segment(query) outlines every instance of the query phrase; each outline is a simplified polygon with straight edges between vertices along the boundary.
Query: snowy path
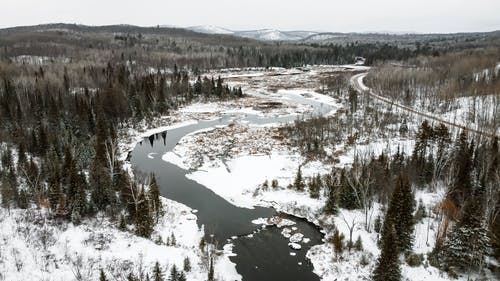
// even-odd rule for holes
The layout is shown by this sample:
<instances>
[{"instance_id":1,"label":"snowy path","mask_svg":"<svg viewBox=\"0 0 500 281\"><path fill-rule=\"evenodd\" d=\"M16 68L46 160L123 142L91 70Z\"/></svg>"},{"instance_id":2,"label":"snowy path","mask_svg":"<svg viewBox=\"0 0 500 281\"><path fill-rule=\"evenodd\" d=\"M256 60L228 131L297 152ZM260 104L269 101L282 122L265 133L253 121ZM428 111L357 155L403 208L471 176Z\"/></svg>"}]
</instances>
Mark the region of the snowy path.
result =
<instances>
[{"instance_id":1,"label":"snowy path","mask_svg":"<svg viewBox=\"0 0 500 281\"><path fill-rule=\"evenodd\" d=\"M500 137L500 135L468 127L463 125L448 121L428 113L422 112L410 107L399 104L388 98L375 94L373 90L369 88L363 83L363 78L369 73L361 73L351 77L350 82L357 91L361 93L367 93L372 97L380 101L390 104L395 107L403 110L420 116L426 119L439 122L456 128L463 129L476 134L492 138L496 137Z\"/></svg>"}]
</instances>

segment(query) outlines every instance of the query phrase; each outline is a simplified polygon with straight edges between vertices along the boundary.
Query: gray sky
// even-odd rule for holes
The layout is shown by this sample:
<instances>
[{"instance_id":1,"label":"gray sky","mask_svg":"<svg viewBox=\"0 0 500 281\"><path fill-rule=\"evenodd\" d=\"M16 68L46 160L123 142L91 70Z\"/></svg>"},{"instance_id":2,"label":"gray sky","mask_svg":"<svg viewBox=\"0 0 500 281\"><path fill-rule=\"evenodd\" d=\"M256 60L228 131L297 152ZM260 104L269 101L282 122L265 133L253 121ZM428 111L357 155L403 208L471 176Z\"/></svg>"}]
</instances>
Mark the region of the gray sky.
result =
<instances>
[{"instance_id":1,"label":"gray sky","mask_svg":"<svg viewBox=\"0 0 500 281\"><path fill-rule=\"evenodd\" d=\"M183 26L214 25L236 30L271 28L286 30L308 30L349 32L384 31L447 32L500 30L500 0L494 0L324 0L295 0L283 1L261 0L242 1L234 0L97 0L0 0L0 28L6 27L58 22L75 23L90 25L102 25L122 23L144 26L167 25Z\"/></svg>"}]
</instances>

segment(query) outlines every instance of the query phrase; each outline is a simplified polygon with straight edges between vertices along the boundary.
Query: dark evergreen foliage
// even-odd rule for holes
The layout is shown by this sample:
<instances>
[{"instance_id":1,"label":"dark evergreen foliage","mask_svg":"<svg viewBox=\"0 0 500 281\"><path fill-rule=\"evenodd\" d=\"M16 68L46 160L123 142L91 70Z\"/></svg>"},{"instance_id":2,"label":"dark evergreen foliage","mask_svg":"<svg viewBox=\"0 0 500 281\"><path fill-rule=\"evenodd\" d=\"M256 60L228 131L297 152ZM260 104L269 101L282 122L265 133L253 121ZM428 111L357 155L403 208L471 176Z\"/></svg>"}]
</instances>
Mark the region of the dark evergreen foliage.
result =
<instances>
[{"instance_id":1,"label":"dark evergreen foliage","mask_svg":"<svg viewBox=\"0 0 500 281\"><path fill-rule=\"evenodd\" d=\"M105 274L103 270L104 269L100 269L99 281L105 281L109 280L107 279Z\"/></svg>"},{"instance_id":2,"label":"dark evergreen foliage","mask_svg":"<svg viewBox=\"0 0 500 281\"><path fill-rule=\"evenodd\" d=\"M157 223L159 219L163 214L163 206L160 199L160 194L159 187L157 183L156 178L153 174L151 177L151 179L149 193L151 208L153 212L155 218L155 222Z\"/></svg>"},{"instance_id":3,"label":"dark evergreen foliage","mask_svg":"<svg viewBox=\"0 0 500 281\"><path fill-rule=\"evenodd\" d=\"M485 196L483 183L476 181L473 195L466 201L462 211L460 220L456 224L443 245L443 250L440 256L442 262L441 266L445 268L453 267L463 270L478 269L483 265L485 257L490 253L490 242L487 230L484 223L484 208L482 203L485 199Z\"/></svg>"},{"instance_id":4,"label":"dark evergreen foliage","mask_svg":"<svg viewBox=\"0 0 500 281\"><path fill-rule=\"evenodd\" d=\"M154 222L153 218L151 214L149 201L148 201L143 188L142 187L138 195L137 202L137 210L135 222L136 228L136 233L143 237L149 238L153 230Z\"/></svg>"},{"instance_id":5,"label":"dark evergreen foliage","mask_svg":"<svg viewBox=\"0 0 500 281\"><path fill-rule=\"evenodd\" d=\"M396 237L395 243L400 251L406 252L411 250L413 241L414 219L413 214L414 208L414 199L410 184L407 177L401 174L397 179L395 188L386 214L382 231L382 236L387 236L387 232L394 228Z\"/></svg>"},{"instance_id":6,"label":"dark evergreen foliage","mask_svg":"<svg viewBox=\"0 0 500 281\"><path fill-rule=\"evenodd\" d=\"M154 281L163 281L164 279L164 275L161 267L158 261L157 261L154 266L153 270L152 275Z\"/></svg>"},{"instance_id":7,"label":"dark evergreen foliage","mask_svg":"<svg viewBox=\"0 0 500 281\"><path fill-rule=\"evenodd\" d=\"M396 243L397 239L396 231L394 225L388 225L386 230L382 236L382 250L377 262L374 272L372 277L374 281L397 281L401 280L401 272L399 262L399 250Z\"/></svg>"}]
</instances>

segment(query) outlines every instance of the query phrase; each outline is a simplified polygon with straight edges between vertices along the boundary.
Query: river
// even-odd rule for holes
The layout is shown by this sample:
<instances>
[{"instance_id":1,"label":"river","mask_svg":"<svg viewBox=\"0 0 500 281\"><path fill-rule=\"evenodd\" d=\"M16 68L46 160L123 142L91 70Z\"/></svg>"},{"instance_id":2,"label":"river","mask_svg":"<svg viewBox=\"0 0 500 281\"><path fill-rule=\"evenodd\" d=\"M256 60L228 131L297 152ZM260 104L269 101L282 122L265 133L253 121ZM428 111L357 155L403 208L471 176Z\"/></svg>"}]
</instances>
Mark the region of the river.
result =
<instances>
[{"instance_id":1,"label":"river","mask_svg":"<svg viewBox=\"0 0 500 281\"><path fill-rule=\"evenodd\" d=\"M310 247L323 243L323 235L316 226L300 218L285 214L278 214L273 208L261 207L256 206L252 209L238 207L230 203L207 188L186 177L189 171L162 160L161 156L167 152L172 151L181 138L192 132L220 125L227 125L238 121L249 122L255 124L283 123L295 120L299 116L291 115L276 117L262 117L254 115L228 114L217 120L203 121L149 136L135 146L130 155L130 159L135 173L148 174L152 173L156 175L162 196L184 204L197 211L198 224L204 227L206 239L221 248L225 244L230 243L234 244L233 252L237 255L229 258L236 264L237 272L242 275L244 281L292 281L319 280L318 276L314 274L312 265L305 256ZM288 245L289 240L281 235L282 229L272 226L263 228L259 225L253 224L252 220L259 218L268 218L278 215L282 216L295 222L296 229L311 241L302 244L302 250L292 250ZM330 112L333 108L326 104L298 95L289 95L286 100L313 106L313 115L324 115ZM155 155L152 159L149 155Z\"/></svg>"}]
</instances>

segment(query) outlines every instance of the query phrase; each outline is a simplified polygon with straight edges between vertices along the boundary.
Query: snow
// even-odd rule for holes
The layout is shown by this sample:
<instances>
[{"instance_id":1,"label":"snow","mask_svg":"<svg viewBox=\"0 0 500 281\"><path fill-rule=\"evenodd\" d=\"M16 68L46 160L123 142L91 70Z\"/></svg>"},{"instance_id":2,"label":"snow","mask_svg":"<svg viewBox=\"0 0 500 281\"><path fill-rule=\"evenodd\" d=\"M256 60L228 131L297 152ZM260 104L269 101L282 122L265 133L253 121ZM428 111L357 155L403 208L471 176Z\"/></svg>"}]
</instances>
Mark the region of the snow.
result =
<instances>
[{"instance_id":1,"label":"snow","mask_svg":"<svg viewBox=\"0 0 500 281\"><path fill-rule=\"evenodd\" d=\"M287 239L291 238L292 234L291 236L292 230L289 228L284 228L281 233L283 237L287 238Z\"/></svg>"},{"instance_id":2,"label":"snow","mask_svg":"<svg viewBox=\"0 0 500 281\"><path fill-rule=\"evenodd\" d=\"M188 27L187 29L197 32L201 33L212 34L234 34L234 31L220 27L212 25L205 25L203 26L198 26Z\"/></svg>"},{"instance_id":3,"label":"snow","mask_svg":"<svg viewBox=\"0 0 500 281\"><path fill-rule=\"evenodd\" d=\"M302 240L304 236L304 235L300 233L296 233L292 235L289 239L291 243L300 243Z\"/></svg>"},{"instance_id":4,"label":"snow","mask_svg":"<svg viewBox=\"0 0 500 281\"><path fill-rule=\"evenodd\" d=\"M259 218L252 221L253 224L256 224L266 226L276 225L279 229L280 228L287 226L291 226L296 224L294 221L277 216L270 218Z\"/></svg>"},{"instance_id":5,"label":"snow","mask_svg":"<svg viewBox=\"0 0 500 281\"><path fill-rule=\"evenodd\" d=\"M166 214L157 225L153 234L155 240L160 236L164 242L174 233L176 240L176 245L157 244L151 240L136 236L130 232L117 230L116 222L112 222L105 216L98 215L95 219L86 219L80 226L65 222L55 223L47 217L49 212L45 209L29 209L25 210L17 209L8 211L4 209L0 209L0 248L2 252L0 266L1 277L5 280L75 280L78 271L82 276L83 280L97 280L100 267L104 269L109 278L123 278L131 270L137 273L140 265L149 273L157 260L165 271L174 264L182 270L184 257L189 257L193 269L187 274L188 280L204 280L207 273L205 268L200 267L202 254L198 248L199 241L203 236L203 230L198 229L196 218L189 208L179 203L162 198Z\"/></svg>"},{"instance_id":6,"label":"snow","mask_svg":"<svg viewBox=\"0 0 500 281\"><path fill-rule=\"evenodd\" d=\"M237 32L236 35L243 37L256 39L259 40L277 41L280 40L299 40L303 38L294 34L290 34L274 29L263 29L261 30L245 31Z\"/></svg>"},{"instance_id":7,"label":"snow","mask_svg":"<svg viewBox=\"0 0 500 281\"><path fill-rule=\"evenodd\" d=\"M215 280L241 281L242 277L236 270L236 265L229 260L229 257L235 255L233 252L233 247L234 245L229 243L229 244L224 245L223 250L223 255L218 258L214 268L215 273L218 278Z\"/></svg>"},{"instance_id":8,"label":"snow","mask_svg":"<svg viewBox=\"0 0 500 281\"><path fill-rule=\"evenodd\" d=\"M256 186L262 183L267 179L270 181L280 175L285 171L295 171L298 165L296 159L300 156L277 155L254 155L244 156L232 159L225 163L219 160L214 163L205 164L198 170L187 175L187 177L205 186L224 198L229 202L240 207L253 208L255 202L253 199L241 195L250 193Z\"/></svg>"},{"instance_id":9,"label":"snow","mask_svg":"<svg viewBox=\"0 0 500 281\"><path fill-rule=\"evenodd\" d=\"M11 57L12 61L18 64L40 65L44 65L52 63L61 63L66 64L70 62L70 58L62 57L53 57L43 56L23 55L19 55L21 56Z\"/></svg>"},{"instance_id":10,"label":"snow","mask_svg":"<svg viewBox=\"0 0 500 281\"><path fill-rule=\"evenodd\" d=\"M335 166L339 168L342 168L346 166L349 166L353 163L355 156L363 157L368 156L377 156L383 153L387 156L393 156L398 150L398 146L400 153L404 152L406 155L410 155L412 153L415 143L415 141L411 139L401 138L390 138L392 139L379 140L375 140L370 142L366 144L357 144L347 148L340 146L336 149L343 149L346 151L341 155L339 157L339 162Z\"/></svg>"},{"instance_id":11,"label":"snow","mask_svg":"<svg viewBox=\"0 0 500 281\"><path fill-rule=\"evenodd\" d=\"M183 169L187 170L190 168L185 165L183 160L179 155L174 152L169 151L162 156L162 160L173 164Z\"/></svg>"},{"instance_id":12,"label":"snow","mask_svg":"<svg viewBox=\"0 0 500 281\"><path fill-rule=\"evenodd\" d=\"M291 247L289 248L291 248L295 250L300 250L302 247L300 244L291 242L287 244Z\"/></svg>"}]
</instances>

